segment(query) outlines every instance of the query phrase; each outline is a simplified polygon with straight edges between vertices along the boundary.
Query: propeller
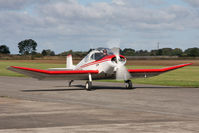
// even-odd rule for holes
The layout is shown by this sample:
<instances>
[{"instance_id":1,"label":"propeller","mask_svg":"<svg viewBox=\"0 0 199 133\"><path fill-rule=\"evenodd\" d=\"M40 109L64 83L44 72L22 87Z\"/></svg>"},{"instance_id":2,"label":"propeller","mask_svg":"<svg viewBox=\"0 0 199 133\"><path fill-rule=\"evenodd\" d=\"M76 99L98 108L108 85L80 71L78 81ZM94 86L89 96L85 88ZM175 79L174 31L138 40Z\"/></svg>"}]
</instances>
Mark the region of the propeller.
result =
<instances>
[{"instance_id":1,"label":"propeller","mask_svg":"<svg viewBox=\"0 0 199 133\"><path fill-rule=\"evenodd\" d=\"M113 53L116 57L116 64L118 65L115 66L116 76L116 80L127 80L132 76L130 74L124 65L124 63L122 63L120 56L120 49L118 48L112 48L112 51Z\"/></svg>"}]
</instances>

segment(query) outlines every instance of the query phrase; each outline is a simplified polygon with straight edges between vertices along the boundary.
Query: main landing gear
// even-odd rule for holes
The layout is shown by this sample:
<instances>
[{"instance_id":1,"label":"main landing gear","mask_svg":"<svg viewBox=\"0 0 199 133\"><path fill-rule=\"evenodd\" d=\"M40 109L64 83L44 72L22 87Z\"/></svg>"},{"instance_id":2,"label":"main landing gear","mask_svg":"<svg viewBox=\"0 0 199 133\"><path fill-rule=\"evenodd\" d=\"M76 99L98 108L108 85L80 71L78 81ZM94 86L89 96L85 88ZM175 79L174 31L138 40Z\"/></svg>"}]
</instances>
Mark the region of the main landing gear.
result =
<instances>
[{"instance_id":1,"label":"main landing gear","mask_svg":"<svg viewBox=\"0 0 199 133\"><path fill-rule=\"evenodd\" d=\"M91 91L92 89L92 82L88 81L87 81L85 85L85 87L87 91Z\"/></svg>"},{"instance_id":2,"label":"main landing gear","mask_svg":"<svg viewBox=\"0 0 199 133\"><path fill-rule=\"evenodd\" d=\"M87 75L89 76L89 81L86 82L85 87L87 91L92 91L92 78L91 74Z\"/></svg>"},{"instance_id":3,"label":"main landing gear","mask_svg":"<svg viewBox=\"0 0 199 133\"><path fill-rule=\"evenodd\" d=\"M133 85L131 80L125 80L125 88L128 89L133 89Z\"/></svg>"},{"instance_id":4,"label":"main landing gear","mask_svg":"<svg viewBox=\"0 0 199 133\"><path fill-rule=\"evenodd\" d=\"M93 90L92 85L92 79L91 74L87 75L89 76L89 80L87 81L85 85L85 89L88 91L92 91ZM134 89L133 86L132 81L130 80L126 80L124 81L125 83L125 88L128 89ZM74 80L70 80L69 85L70 88L71 86L71 85Z\"/></svg>"}]
</instances>

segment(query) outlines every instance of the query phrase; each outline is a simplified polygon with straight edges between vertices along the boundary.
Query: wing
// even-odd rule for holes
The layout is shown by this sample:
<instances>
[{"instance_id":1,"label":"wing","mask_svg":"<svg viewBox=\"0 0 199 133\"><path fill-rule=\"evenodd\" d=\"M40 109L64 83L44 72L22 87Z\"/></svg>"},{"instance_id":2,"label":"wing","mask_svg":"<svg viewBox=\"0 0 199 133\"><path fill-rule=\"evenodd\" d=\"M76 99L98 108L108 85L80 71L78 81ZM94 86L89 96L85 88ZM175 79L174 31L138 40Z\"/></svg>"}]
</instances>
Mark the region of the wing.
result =
<instances>
[{"instance_id":1,"label":"wing","mask_svg":"<svg viewBox=\"0 0 199 133\"><path fill-rule=\"evenodd\" d=\"M99 73L98 70L44 70L31 68L21 67L13 66L11 66L6 69L23 74L31 77L36 78L40 80L86 80L88 79L88 75L89 73L93 75L97 75Z\"/></svg>"},{"instance_id":2,"label":"wing","mask_svg":"<svg viewBox=\"0 0 199 133\"><path fill-rule=\"evenodd\" d=\"M180 68L184 67L185 66L191 65L193 63L186 63L188 64L183 64L170 67L163 68L157 69L128 69L128 72L131 74L132 78L145 78L159 75L160 74L170 71Z\"/></svg>"}]
</instances>

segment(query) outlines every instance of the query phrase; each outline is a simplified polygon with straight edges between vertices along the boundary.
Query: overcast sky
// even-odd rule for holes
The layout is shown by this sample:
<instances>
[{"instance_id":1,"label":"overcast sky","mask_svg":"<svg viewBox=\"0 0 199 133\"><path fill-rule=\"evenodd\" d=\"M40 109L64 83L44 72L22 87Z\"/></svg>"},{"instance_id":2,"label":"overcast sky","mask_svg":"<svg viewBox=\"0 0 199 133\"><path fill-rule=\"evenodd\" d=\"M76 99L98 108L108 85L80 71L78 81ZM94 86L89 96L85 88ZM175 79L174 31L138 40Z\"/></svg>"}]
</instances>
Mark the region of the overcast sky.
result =
<instances>
[{"instance_id":1,"label":"overcast sky","mask_svg":"<svg viewBox=\"0 0 199 133\"><path fill-rule=\"evenodd\" d=\"M4 44L9 46L11 53L18 53L18 49L17 45L19 41L26 39L34 39L38 44L37 51L40 52L44 49L51 49L58 53L72 49L73 50L89 50L90 48L119 46L122 48L145 49L149 50L157 48L157 42L160 42L160 48L164 47L179 48L185 49L191 47L199 47L199 0L0 0L0 45Z\"/></svg>"}]
</instances>

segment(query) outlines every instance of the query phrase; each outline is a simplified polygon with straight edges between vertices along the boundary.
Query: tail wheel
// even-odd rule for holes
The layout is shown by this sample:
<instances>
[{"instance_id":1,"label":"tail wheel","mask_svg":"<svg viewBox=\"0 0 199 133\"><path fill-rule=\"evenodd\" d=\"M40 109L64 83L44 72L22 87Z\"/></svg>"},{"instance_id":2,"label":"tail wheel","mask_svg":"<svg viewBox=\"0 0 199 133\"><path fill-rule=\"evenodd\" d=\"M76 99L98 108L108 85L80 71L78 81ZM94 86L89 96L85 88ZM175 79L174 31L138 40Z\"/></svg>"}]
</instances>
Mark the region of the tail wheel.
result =
<instances>
[{"instance_id":1,"label":"tail wheel","mask_svg":"<svg viewBox=\"0 0 199 133\"><path fill-rule=\"evenodd\" d=\"M71 87L71 85L74 80L73 80L69 81L69 82L68 86Z\"/></svg>"},{"instance_id":2,"label":"tail wheel","mask_svg":"<svg viewBox=\"0 0 199 133\"><path fill-rule=\"evenodd\" d=\"M91 91L92 89L92 82L88 81L87 81L85 85L85 87L87 91Z\"/></svg>"},{"instance_id":3,"label":"tail wheel","mask_svg":"<svg viewBox=\"0 0 199 133\"><path fill-rule=\"evenodd\" d=\"M132 81L130 80L126 80L125 83L125 88L128 89L132 89L133 87Z\"/></svg>"}]
</instances>

